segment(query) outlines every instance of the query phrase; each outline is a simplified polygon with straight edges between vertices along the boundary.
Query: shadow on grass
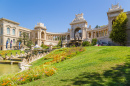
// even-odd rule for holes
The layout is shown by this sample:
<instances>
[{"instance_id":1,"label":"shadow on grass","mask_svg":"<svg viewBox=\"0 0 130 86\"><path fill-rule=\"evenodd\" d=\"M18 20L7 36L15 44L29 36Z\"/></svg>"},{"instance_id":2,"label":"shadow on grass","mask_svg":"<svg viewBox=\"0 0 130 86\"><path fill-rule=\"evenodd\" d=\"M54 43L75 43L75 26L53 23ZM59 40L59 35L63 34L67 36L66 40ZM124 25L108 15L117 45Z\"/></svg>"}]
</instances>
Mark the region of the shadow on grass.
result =
<instances>
[{"instance_id":1,"label":"shadow on grass","mask_svg":"<svg viewBox=\"0 0 130 86\"><path fill-rule=\"evenodd\" d=\"M111 67L111 68L110 70L106 70L102 73L104 74L100 74L95 72L91 73L83 72L83 73L78 75L78 76L73 79L61 80L61 81L65 82L69 82L72 84L67 86L76 85L82 86L81 85L97 86L130 86L130 55L127 56L129 57L124 65L118 65L115 67Z\"/></svg>"}]
</instances>

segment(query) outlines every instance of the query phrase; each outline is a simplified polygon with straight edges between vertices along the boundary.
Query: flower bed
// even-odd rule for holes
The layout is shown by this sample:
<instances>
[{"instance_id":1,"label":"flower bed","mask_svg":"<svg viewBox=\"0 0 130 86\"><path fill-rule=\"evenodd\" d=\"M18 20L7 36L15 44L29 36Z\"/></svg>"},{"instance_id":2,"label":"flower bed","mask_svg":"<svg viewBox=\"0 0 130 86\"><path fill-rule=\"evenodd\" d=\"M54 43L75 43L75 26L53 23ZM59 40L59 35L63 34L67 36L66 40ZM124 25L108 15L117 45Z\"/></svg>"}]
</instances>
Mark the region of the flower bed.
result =
<instances>
[{"instance_id":1,"label":"flower bed","mask_svg":"<svg viewBox=\"0 0 130 86\"><path fill-rule=\"evenodd\" d=\"M0 82L0 86L9 86L20 85L31 82L32 81L42 78L42 77L46 77L51 76L56 73L57 68L56 70L56 68L51 66L51 64L58 63L65 60L70 58L76 55L81 52L85 51L86 50L82 47L73 47L71 48L63 48L53 51L49 54L44 57L44 59L52 59L51 61L47 62L46 62L43 64L39 66L34 67L20 73L14 75L3 77L1 77Z\"/></svg>"},{"instance_id":2,"label":"flower bed","mask_svg":"<svg viewBox=\"0 0 130 86\"><path fill-rule=\"evenodd\" d=\"M86 50L82 47L73 47L71 48L63 48L56 51L50 54L49 54L43 58L46 59L53 59L53 60L49 62L45 62L44 64L48 65L49 63L49 65L54 63L58 63L65 60L70 58L76 55L81 52L85 51ZM58 52L60 53L55 53Z\"/></svg>"},{"instance_id":3,"label":"flower bed","mask_svg":"<svg viewBox=\"0 0 130 86\"><path fill-rule=\"evenodd\" d=\"M56 69L57 68L46 65L41 65L36 67L35 67L22 72L17 74L13 76L10 76L2 77L0 81L0 86L10 86L19 85L31 82L32 81L39 79L43 77L51 76L56 73Z\"/></svg>"}]
</instances>

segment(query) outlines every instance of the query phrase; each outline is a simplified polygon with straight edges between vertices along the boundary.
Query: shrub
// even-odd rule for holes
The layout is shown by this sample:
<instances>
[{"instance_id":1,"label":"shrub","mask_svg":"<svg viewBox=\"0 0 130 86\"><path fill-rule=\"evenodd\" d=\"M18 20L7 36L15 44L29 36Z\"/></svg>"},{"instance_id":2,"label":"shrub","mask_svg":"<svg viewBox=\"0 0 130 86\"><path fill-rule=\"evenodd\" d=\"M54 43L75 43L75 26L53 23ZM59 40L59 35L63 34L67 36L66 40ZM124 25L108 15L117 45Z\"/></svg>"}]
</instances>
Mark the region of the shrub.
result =
<instances>
[{"instance_id":1,"label":"shrub","mask_svg":"<svg viewBox=\"0 0 130 86\"><path fill-rule=\"evenodd\" d=\"M58 45L51 47L54 49L59 49L60 47L61 46L56 46Z\"/></svg>"},{"instance_id":2,"label":"shrub","mask_svg":"<svg viewBox=\"0 0 130 86\"><path fill-rule=\"evenodd\" d=\"M91 44L87 41L85 41L81 44L84 46L89 46Z\"/></svg>"},{"instance_id":3,"label":"shrub","mask_svg":"<svg viewBox=\"0 0 130 86\"><path fill-rule=\"evenodd\" d=\"M96 37L95 39L92 39L92 45L96 45L97 41Z\"/></svg>"},{"instance_id":4,"label":"shrub","mask_svg":"<svg viewBox=\"0 0 130 86\"><path fill-rule=\"evenodd\" d=\"M60 40L57 45L59 47L61 47L61 40Z\"/></svg>"},{"instance_id":5,"label":"shrub","mask_svg":"<svg viewBox=\"0 0 130 86\"><path fill-rule=\"evenodd\" d=\"M50 48L46 45L42 44L41 47L44 49L48 49Z\"/></svg>"}]
</instances>

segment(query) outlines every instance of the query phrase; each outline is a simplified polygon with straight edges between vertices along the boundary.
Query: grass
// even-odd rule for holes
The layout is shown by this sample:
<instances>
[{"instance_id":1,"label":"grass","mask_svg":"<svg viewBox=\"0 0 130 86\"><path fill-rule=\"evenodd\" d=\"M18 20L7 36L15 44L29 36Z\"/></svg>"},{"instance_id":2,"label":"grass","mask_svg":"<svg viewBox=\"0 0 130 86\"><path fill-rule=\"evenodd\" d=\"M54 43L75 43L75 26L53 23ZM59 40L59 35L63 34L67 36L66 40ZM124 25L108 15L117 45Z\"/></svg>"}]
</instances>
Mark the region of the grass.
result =
<instances>
[{"instance_id":1,"label":"grass","mask_svg":"<svg viewBox=\"0 0 130 86\"><path fill-rule=\"evenodd\" d=\"M7 51L7 56L9 56L10 58L12 52L12 56L13 54L15 57L17 51L17 55L18 53L20 56L20 52L24 53L24 51L18 50L4 50L2 51L0 51L0 55L2 52L6 53ZM3 58L5 58L5 55L2 55Z\"/></svg>"},{"instance_id":2,"label":"grass","mask_svg":"<svg viewBox=\"0 0 130 86\"><path fill-rule=\"evenodd\" d=\"M42 78L36 81L25 84L22 86L71 86L75 85L82 86L130 86L130 64L125 64L126 58L129 57L130 57L130 47L108 46L103 46L99 47L86 47L86 51L77 55L72 58L59 63L51 64L54 66L58 69L56 74L53 75L53 76L45 78ZM50 61L50 59L44 60L43 58L39 60L38 60L32 64L32 67L34 67L44 63L48 61ZM53 53L57 53L55 52L54 52L50 54L53 55ZM57 52L60 53L62 52Z\"/></svg>"}]
</instances>

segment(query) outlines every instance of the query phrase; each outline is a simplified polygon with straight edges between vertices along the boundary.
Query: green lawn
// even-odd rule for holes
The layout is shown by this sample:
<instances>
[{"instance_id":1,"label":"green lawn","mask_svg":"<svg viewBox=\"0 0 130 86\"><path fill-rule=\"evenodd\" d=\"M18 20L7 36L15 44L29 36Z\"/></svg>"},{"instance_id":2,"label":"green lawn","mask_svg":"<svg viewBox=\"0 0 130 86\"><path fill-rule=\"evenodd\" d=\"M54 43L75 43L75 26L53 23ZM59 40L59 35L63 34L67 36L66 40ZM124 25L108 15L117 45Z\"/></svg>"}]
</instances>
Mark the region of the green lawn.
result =
<instances>
[{"instance_id":1,"label":"green lawn","mask_svg":"<svg viewBox=\"0 0 130 86\"><path fill-rule=\"evenodd\" d=\"M59 63L53 64L58 70L57 69L57 73L52 76L45 78L40 79L33 82L27 83L29 84L25 84L22 86L71 86L75 85L82 86L130 86L130 64L125 64L126 58L129 57L130 57L130 47L109 46L104 46L98 47L90 46L92 47L85 47L86 49L87 50L71 58ZM45 60L42 58L31 64L33 65L32 67L43 64L44 63L51 60L50 59L46 60ZM55 53L57 52L52 52ZM58 53L60 53L59 51Z\"/></svg>"}]
</instances>

